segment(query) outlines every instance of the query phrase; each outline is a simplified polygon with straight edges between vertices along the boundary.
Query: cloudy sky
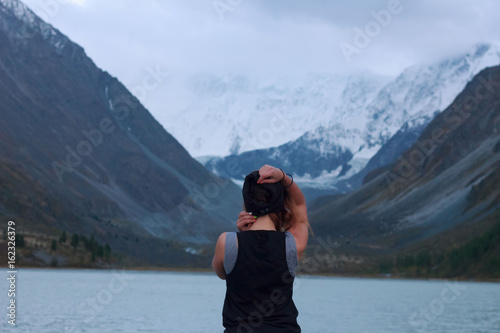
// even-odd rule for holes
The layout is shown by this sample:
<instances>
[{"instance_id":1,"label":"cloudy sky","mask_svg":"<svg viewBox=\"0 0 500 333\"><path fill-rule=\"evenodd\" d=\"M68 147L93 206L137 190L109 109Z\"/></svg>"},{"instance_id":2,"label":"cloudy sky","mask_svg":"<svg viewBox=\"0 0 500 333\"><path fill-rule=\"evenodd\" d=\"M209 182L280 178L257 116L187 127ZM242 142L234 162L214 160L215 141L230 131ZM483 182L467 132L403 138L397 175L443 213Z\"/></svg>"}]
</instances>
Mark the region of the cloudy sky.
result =
<instances>
[{"instance_id":1,"label":"cloudy sky","mask_svg":"<svg viewBox=\"0 0 500 333\"><path fill-rule=\"evenodd\" d=\"M34 11L84 48L89 56L101 67L128 84L142 75L147 66L161 65L172 72L187 73L199 72L236 73L270 76L288 74L347 72L365 68L378 73L394 75L406 67L418 62L431 61L466 50L478 42L500 42L500 1L494 0L382 0L315 0L140 0L22 0Z\"/></svg>"},{"instance_id":2,"label":"cloudy sky","mask_svg":"<svg viewBox=\"0 0 500 333\"><path fill-rule=\"evenodd\" d=\"M380 74L395 76L407 67L417 63L432 62L465 52L478 42L500 43L500 0L272 0L22 0L36 13L83 47L96 64L124 83L168 130L173 131L173 121L195 100L181 81L197 73L223 75L243 74L260 83L278 79L283 82L301 83L304 74L348 73L367 70ZM158 88L139 97L136 89L150 71L155 70L170 74Z\"/></svg>"}]
</instances>

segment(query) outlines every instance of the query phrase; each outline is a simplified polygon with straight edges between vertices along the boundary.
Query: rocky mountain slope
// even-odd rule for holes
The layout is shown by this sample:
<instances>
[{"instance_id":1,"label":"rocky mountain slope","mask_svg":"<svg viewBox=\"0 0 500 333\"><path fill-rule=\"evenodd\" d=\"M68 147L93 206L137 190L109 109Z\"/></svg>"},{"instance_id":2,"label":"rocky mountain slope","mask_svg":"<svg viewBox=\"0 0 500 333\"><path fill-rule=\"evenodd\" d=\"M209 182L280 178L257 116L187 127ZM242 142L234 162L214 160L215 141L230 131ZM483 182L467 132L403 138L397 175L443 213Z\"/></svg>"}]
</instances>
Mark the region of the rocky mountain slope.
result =
<instances>
[{"instance_id":1,"label":"rocky mountain slope","mask_svg":"<svg viewBox=\"0 0 500 333\"><path fill-rule=\"evenodd\" d=\"M293 173L304 186L321 189L328 188L342 193L360 185L363 177L377 166L382 166L379 161L391 162L393 158L412 145L422 129L431 121L434 116L445 109L472 78L483 68L500 64L500 49L497 45L479 44L466 53L451 59L447 59L435 64L424 64L412 66L383 86L371 85L373 89L368 91L362 86L353 85L345 86L341 99L330 86L324 86L320 96L329 96L328 102L322 103L322 109L311 106L307 109L301 109L302 114L294 117L293 126L299 122L304 129L311 124L317 124L308 120L315 117L322 120L320 125L308 130L297 139L272 148L267 148L203 160L208 169L217 173L224 170L227 163L239 163L245 172L253 169L261 160L280 161L279 165ZM364 98L352 104L355 92L364 94ZM243 129L242 133L261 133L262 129L256 128L249 131ZM397 141L399 149L395 155L392 149ZM254 163L248 156L258 156ZM304 101L310 97L314 100L315 96L305 96ZM302 163L297 163L297 159L301 159Z\"/></svg>"},{"instance_id":2,"label":"rocky mountain slope","mask_svg":"<svg viewBox=\"0 0 500 333\"><path fill-rule=\"evenodd\" d=\"M346 194L318 199L313 205L310 216L314 230L323 240L326 236L331 243L337 244L336 253L347 253L365 258L378 255L392 258L393 254L425 247L430 251L448 248L464 243L500 221L500 125L500 66L484 69L473 79L446 110L440 114L426 127L413 145L388 166L373 172L362 187Z\"/></svg>"},{"instance_id":3,"label":"rocky mountain slope","mask_svg":"<svg viewBox=\"0 0 500 333\"><path fill-rule=\"evenodd\" d=\"M98 68L79 46L35 15L18 0L0 0L0 128L0 214L3 220L15 220L21 233L37 232L57 236L63 231L95 237L98 241L145 264L172 264L181 265L198 260L195 254L203 245L212 246L219 232L232 228L241 204L239 190L230 182L207 172L151 115L131 93L115 78ZM161 73L145 78L150 82L157 80Z\"/></svg>"}]
</instances>

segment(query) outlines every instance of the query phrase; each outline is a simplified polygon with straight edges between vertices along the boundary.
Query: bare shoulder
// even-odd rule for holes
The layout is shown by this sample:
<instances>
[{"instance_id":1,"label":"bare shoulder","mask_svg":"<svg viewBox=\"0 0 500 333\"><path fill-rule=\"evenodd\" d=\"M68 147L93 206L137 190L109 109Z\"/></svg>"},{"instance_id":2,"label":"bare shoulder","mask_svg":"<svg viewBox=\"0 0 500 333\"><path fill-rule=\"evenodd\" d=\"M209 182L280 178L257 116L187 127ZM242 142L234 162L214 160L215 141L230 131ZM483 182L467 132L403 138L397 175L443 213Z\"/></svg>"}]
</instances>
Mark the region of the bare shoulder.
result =
<instances>
[{"instance_id":1,"label":"bare shoulder","mask_svg":"<svg viewBox=\"0 0 500 333\"><path fill-rule=\"evenodd\" d=\"M306 248L308 240L308 225L307 220L299 220L293 227L289 229L289 231L292 235L295 240L298 256L300 260Z\"/></svg>"},{"instance_id":2,"label":"bare shoulder","mask_svg":"<svg viewBox=\"0 0 500 333\"><path fill-rule=\"evenodd\" d=\"M214 256L212 262L212 266L217 275L222 279L225 279L225 273L223 265L224 255L225 249L225 245L226 231L219 236L219 237L216 244Z\"/></svg>"},{"instance_id":3,"label":"bare shoulder","mask_svg":"<svg viewBox=\"0 0 500 333\"><path fill-rule=\"evenodd\" d=\"M222 232L218 238L218 242L221 241L223 242L223 240L224 242L227 234L227 232L223 232L223 234Z\"/></svg>"},{"instance_id":4,"label":"bare shoulder","mask_svg":"<svg viewBox=\"0 0 500 333\"><path fill-rule=\"evenodd\" d=\"M227 232L223 232L218 238L217 242L216 247L223 250L224 248Z\"/></svg>"}]
</instances>

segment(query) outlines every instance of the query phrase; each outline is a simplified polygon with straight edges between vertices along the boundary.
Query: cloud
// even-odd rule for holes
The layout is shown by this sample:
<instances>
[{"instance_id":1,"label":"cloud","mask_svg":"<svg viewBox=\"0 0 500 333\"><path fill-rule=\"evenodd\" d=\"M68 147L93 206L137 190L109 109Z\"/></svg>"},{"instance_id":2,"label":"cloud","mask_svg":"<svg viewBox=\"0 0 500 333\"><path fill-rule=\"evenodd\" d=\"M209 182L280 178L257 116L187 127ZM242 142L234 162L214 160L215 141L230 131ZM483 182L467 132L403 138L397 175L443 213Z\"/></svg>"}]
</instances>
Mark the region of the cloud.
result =
<instances>
[{"instance_id":1,"label":"cloud","mask_svg":"<svg viewBox=\"0 0 500 333\"><path fill-rule=\"evenodd\" d=\"M57 14L50 16L49 21L83 47L99 66L129 84L143 75L146 67L158 64L180 74L203 72L224 74L237 73L263 77L312 73L350 72L367 68L373 71L393 75L416 62L431 61L466 50L478 42L499 42L500 21L496 17L500 9L500 2L492 0L467 1L463 0L431 1L389 0L329 1L325 0L307 1L226 0L214 1L181 0L175 1L145 0L140 2L129 0L102 1L94 0L70 0L80 6L60 5ZM391 15L390 23L382 28L348 63L340 47L342 43L353 44L357 29L364 31L368 23L375 21L374 14L386 10L395 1L402 9L400 13ZM60 0L25 0L27 4L37 12L42 11L43 3L65 3ZM221 10L216 4L226 4Z\"/></svg>"},{"instance_id":2,"label":"cloud","mask_svg":"<svg viewBox=\"0 0 500 333\"><path fill-rule=\"evenodd\" d=\"M86 0L68 0L69 3L75 4L81 6L85 5Z\"/></svg>"}]
</instances>

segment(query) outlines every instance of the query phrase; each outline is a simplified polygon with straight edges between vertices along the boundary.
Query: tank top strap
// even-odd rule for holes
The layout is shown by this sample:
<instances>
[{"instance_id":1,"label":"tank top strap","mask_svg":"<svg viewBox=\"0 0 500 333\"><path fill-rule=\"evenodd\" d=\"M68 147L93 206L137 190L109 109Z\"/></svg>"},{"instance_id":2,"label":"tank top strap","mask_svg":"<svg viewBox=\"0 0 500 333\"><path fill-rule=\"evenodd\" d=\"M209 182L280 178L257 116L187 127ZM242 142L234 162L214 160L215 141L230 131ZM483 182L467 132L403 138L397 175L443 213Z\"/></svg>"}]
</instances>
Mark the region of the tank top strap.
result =
<instances>
[{"instance_id":1,"label":"tank top strap","mask_svg":"<svg viewBox=\"0 0 500 333\"><path fill-rule=\"evenodd\" d=\"M295 239L291 232L287 231L285 232L286 252L286 257L288 269L291 275L295 276L296 271L298 264L298 260L297 249Z\"/></svg>"},{"instance_id":2,"label":"tank top strap","mask_svg":"<svg viewBox=\"0 0 500 333\"><path fill-rule=\"evenodd\" d=\"M234 267L238 255L237 236L237 232L226 232L224 260L223 263L226 274L230 273ZM288 269L291 275L295 276L298 263L297 251L295 239L292 234L288 231L285 232L286 252L286 257Z\"/></svg>"},{"instance_id":3,"label":"tank top strap","mask_svg":"<svg viewBox=\"0 0 500 333\"><path fill-rule=\"evenodd\" d=\"M226 275L230 273L234 267L237 257L238 252L237 243L237 236L236 232L226 232L225 247L223 264L226 274Z\"/></svg>"}]
</instances>

